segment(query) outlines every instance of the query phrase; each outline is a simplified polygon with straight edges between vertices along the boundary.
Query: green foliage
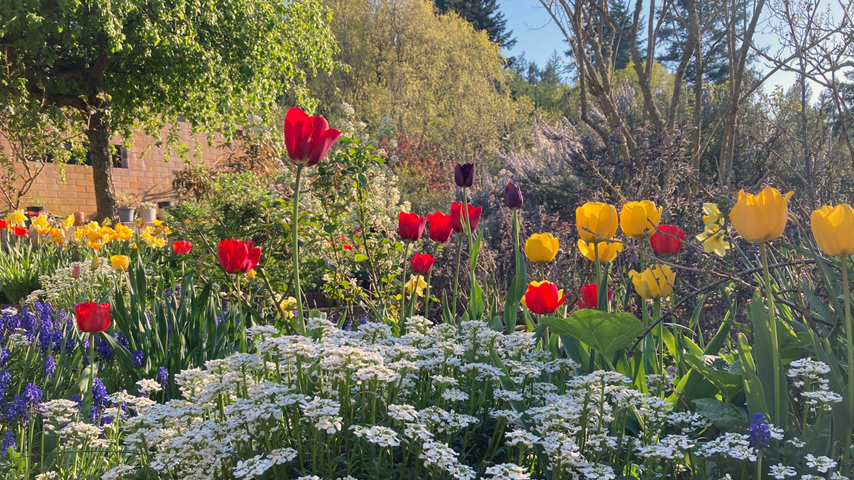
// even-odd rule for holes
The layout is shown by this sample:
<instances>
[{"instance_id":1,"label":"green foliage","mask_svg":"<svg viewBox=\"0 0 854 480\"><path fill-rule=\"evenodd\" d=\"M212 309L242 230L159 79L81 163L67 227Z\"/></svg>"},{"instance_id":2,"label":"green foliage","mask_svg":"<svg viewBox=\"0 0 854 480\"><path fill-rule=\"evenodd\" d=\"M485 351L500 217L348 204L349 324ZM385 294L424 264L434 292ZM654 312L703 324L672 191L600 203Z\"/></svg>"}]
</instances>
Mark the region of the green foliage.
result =
<instances>
[{"instance_id":1,"label":"green foliage","mask_svg":"<svg viewBox=\"0 0 854 480\"><path fill-rule=\"evenodd\" d=\"M572 314L569 318L545 317L540 319L540 323L549 327L555 334L572 336L596 351L607 357L617 351L631 346L640 333L644 332L644 326L639 320L629 313L610 313L592 309L581 309Z\"/></svg>"}]
</instances>

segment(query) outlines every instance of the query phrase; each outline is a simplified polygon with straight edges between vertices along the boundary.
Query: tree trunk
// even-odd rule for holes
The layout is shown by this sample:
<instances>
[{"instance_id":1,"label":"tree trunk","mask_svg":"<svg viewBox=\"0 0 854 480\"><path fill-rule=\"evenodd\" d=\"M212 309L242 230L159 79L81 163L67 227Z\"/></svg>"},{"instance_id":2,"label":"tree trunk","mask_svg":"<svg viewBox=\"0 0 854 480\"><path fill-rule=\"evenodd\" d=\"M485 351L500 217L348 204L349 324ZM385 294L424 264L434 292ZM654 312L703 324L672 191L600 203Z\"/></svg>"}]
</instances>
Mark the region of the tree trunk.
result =
<instances>
[{"instance_id":1,"label":"tree trunk","mask_svg":"<svg viewBox=\"0 0 854 480\"><path fill-rule=\"evenodd\" d=\"M96 220L101 221L108 219L116 221L118 217L115 198L115 191L112 178L112 149L109 141L110 137L107 127L103 120L105 115L104 110L99 110L90 117L86 133L89 143L89 151L92 165L97 211Z\"/></svg>"}]
</instances>

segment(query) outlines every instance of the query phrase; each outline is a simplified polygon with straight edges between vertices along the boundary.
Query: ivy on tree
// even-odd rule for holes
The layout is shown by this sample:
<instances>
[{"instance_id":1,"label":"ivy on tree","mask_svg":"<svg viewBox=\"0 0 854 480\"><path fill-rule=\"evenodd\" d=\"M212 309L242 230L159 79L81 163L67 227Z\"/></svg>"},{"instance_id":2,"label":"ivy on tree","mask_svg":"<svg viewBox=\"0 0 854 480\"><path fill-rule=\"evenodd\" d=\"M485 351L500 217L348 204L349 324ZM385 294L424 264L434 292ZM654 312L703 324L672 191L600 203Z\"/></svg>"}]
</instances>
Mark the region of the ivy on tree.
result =
<instances>
[{"instance_id":1,"label":"ivy on tree","mask_svg":"<svg viewBox=\"0 0 854 480\"><path fill-rule=\"evenodd\" d=\"M168 3L155 0L96 0L81 2L39 2L31 0L4 0L0 7L0 93L38 101L45 108L71 108L81 113L80 127L88 138L99 218L116 218L115 193L112 180L111 139L117 133L127 140L137 128L174 146L179 142L174 132L181 114L196 133L221 133L226 137L250 115L267 115L283 95L306 104L305 78L331 68L335 42L328 27L329 11L313 0L279 2L263 0L174 0Z\"/></svg>"}]
</instances>

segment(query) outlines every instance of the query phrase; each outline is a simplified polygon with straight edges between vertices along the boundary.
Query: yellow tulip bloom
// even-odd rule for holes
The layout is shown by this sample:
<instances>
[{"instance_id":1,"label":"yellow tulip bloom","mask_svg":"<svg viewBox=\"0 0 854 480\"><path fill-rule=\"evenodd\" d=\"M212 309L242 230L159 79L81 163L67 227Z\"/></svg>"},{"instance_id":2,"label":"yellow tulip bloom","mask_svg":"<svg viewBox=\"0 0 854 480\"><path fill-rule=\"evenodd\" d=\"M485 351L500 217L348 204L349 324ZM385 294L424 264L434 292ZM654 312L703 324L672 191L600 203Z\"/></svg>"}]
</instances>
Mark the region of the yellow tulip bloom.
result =
<instances>
[{"instance_id":1,"label":"yellow tulip bloom","mask_svg":"<svg viewBox=\"0 0 854 480\"><path fill-rule=\"evenodd\" d=\"M113 255L110 259L111 265L115 270L120 271L127 271L129 267L130 260L128 256L120 255Z\"/></svg>"},{"instance_id":2,"label":"yellow tulip bloom","mask_svg":"<svg viewBox=\"0 0 854 480\"><path fill-rule=\"evenodd\" d=\"M788 201L794 192L790 192L783 196L774 187L767 187L756 195L745 193L742 189L738 195L738 202L730 213L730 220L736 230L744 239L754 243L766 242L776 239L783 234L788 219Z\"/></svg>"},{"instance_id":3,"label":"yellow tulip bloom","mask_svg":"<svg viewBox=\"0 0 854 480\"><path fill-rule=\"evenodd\" d=\"M614 242L602 242L598 243L598 252L600 262L612 262L616 257L618 252L622 250L623 246L621 242L612 241ZM578 243L578 248L583 255L591 261L595 261L595 257L596 253L594 249L594 244L585 242L579 238Z\"/></svg>"},{"instance_id":4,"label":"yellow tulip bloom","mask_svg":"<svg viewBox=\"0 0 854 480\"><path fill-rule=\"evenodd\" d=\"M819 246L824 253L831 256L846 256L854 254L854 212L849 204L840 204L834 207L824 206L812 212L810 220L812 231Z\"/></svg>"},{"instance_id":5,"label":"yellow tulip bloom","mask_svg":"<svg viewBox=\"0 0 854 480\"><path fill-rule=\"evenodd\" d=\"M657 266L648 268L641 273L632 270L629 273L636 291L639 295L645 299L657 299L669 295L672 291L673 285L675 281L675 274L669 266L655 265Z\"/></svg>"},{"instance_id":6,"label":"yellow tulip bloom","mask_svg":"<svg viewBox=\"0 0 854 480\"><path fill-rule=\"evenodd\" d=\"M655 205L652 201L646 200L639 202L629 202L624 205L620 213L620 225L624 233L628 236L639 240L650 237L655 231L655 227L659 224L662 212L662 208Z\"/></svg>"},{"instance_id":7,"label":"yellow tulip bloom","mask_svg":"<svg viewBox=\"0 0 854 480\"><path fill-rule=\"evenodd\" d=\"M730 244L724 238L724 230L719 226L710 227L706 226L705 231L694 238L703 243L704 252L709 253L714 253L721 257L725 256L726 252L730 247Z\"/></svg>"},{"instance_id":8,"label":"yellow tulip bloom","mask_svg":"<svg viewBox=\"0 0 854 480\"><path fill-rule=\"evenodd\" d=\"M559 248L559 240L550 233L542 233L540 234L533 234L525 243L524 250L526 255L532 262L539 263L547 263L553 260L558 252Z\"/></svg>"},{"instance_id":9,"label":"yellow tulip bloom","mask_svg":"<svg viewBox=\"0 0 854 480\"><path fill-rule=\"evenodd\" d=\"M577 230L581 239L588 243L598 243L612 238L616 233L618 226L618 216L615 206L597 202L588 202L576 209L576 216Z\"/></svg>"},{"instance_id":10,"label":"yellow tulip bloom","mask_svg":"<svg viewBox=\"0 0 854 480\"><path fill-rule=\"evenodd\" d=\"M427 287L427 283L422 275L412 275L409 281L405 283L405 287L410 294L415 290L415 292L419 297L423 297L423 290Z\"/></svg>"}]
</instances>

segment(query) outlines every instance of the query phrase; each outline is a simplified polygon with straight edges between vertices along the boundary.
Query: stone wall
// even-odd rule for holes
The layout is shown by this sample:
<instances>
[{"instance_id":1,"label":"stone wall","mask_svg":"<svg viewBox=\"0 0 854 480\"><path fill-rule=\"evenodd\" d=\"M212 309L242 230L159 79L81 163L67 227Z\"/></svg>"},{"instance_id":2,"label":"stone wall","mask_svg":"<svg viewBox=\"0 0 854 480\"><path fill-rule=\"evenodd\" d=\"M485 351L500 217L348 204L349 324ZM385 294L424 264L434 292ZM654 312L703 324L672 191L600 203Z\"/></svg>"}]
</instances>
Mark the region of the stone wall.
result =
<instances>
[{"instance_id":1,"label":"stone wall","mask_svg":"<svg viewBox=\"0 0 854 480\"><path fill-rule=\"evenodd\" d=\"M142 201L159 201L174 200L175 191L171 188L174 172L185 168L188 163L193 164L203 163L211 167L224 156L226 151L217 147L209 148L205 136L192 137L187 124L181 122L179 135L181 142L189 147L187 163L181 159L172 150L169 163L165 161L166 148L155 146L154 139L139 132L135 137L132 145L124 145L122 162L125 168L113 168L113 179L116 192L128 194L137 194ZM64 166L66 181L61 183L59 169L54 164L48 164L28 193L27 198L40 197L46 204L48 212L58 215L65 215L78 211L84 211L88 219L96 213L95 193L92 174L92 167L87 165L69 164ZM112 144L121 146L121 138L114 138ZM21 208L31 205L29 201L22 201ZM0 212L7 210L8 206L0 204Z\"/></svg>"}]
</instances>

